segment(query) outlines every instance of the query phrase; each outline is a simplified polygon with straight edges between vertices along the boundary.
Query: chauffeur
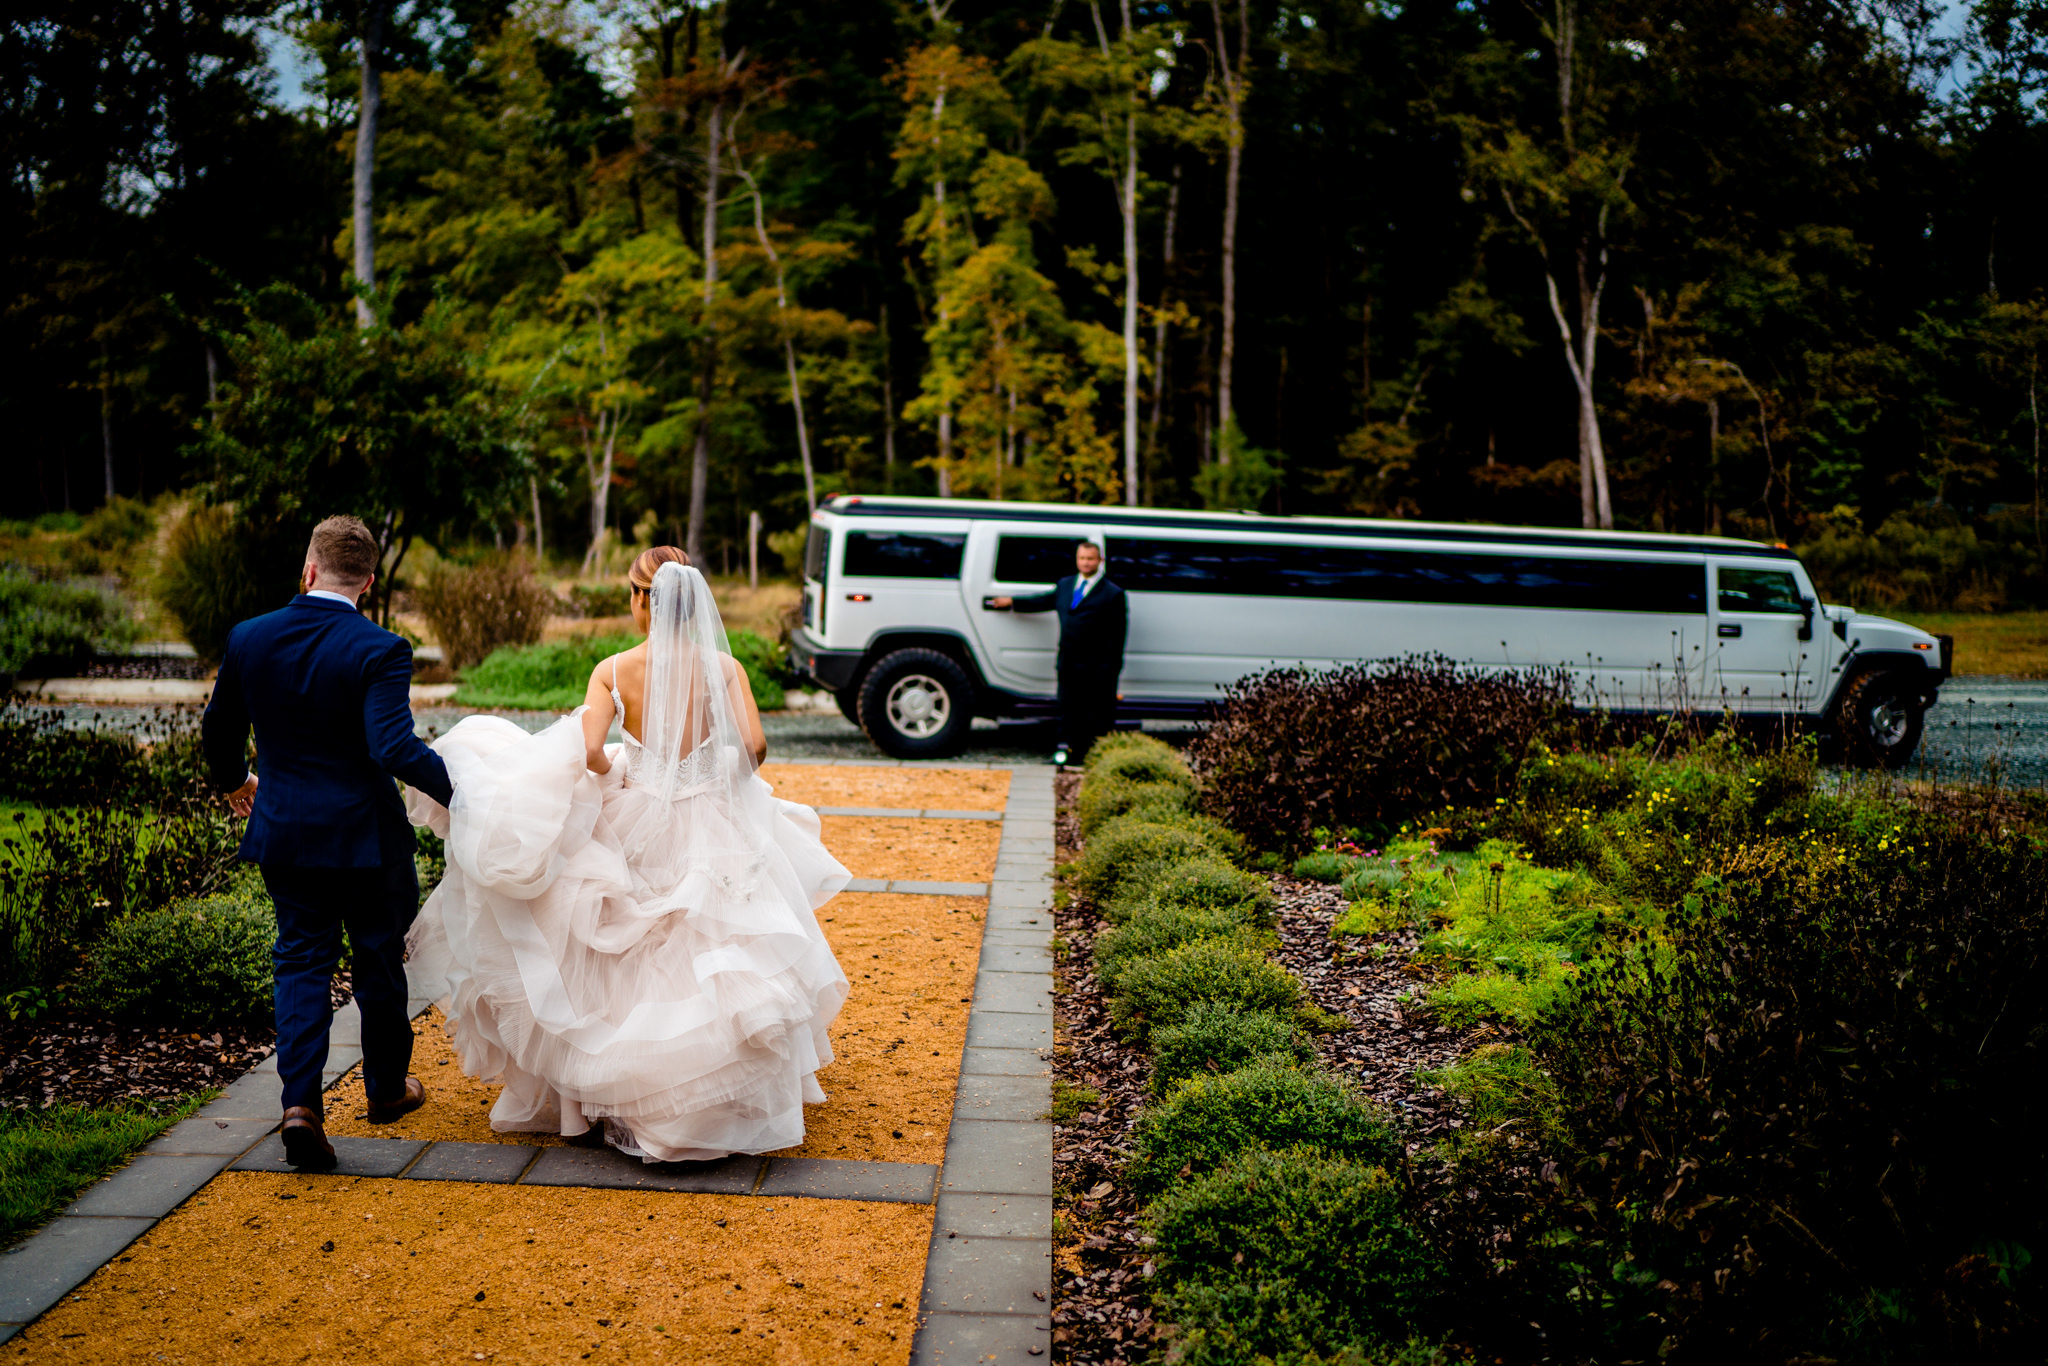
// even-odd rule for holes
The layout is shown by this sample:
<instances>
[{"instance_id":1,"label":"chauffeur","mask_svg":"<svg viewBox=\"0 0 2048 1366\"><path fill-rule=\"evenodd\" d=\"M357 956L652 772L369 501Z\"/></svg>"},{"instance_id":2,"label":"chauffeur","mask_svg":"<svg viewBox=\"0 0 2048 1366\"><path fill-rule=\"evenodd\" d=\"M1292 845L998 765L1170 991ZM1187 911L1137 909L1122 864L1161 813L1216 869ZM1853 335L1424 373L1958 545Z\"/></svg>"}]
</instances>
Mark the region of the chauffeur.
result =
<instances>
[{"instance_id":1,"label":"chauffeur","mask_svg":"<svg viewBox=\"0 0 2048 1366\"><path fill-rule=\"evenodd\" d=\"M1125 591L1106 577L1104 549L1095 541L1083 540L1076 545L1076 574L1061 578L1052 592L1020 598L998 596L988 600L991 607L1029 613L1056 610L1061 626L1057 660L1059 727L1053 762L1058 765L1082 761L1092 744L1112 727L1116 715L1118 679L1121 671L1127 633L1128 611Z\"/></svg>"}]
</instances>

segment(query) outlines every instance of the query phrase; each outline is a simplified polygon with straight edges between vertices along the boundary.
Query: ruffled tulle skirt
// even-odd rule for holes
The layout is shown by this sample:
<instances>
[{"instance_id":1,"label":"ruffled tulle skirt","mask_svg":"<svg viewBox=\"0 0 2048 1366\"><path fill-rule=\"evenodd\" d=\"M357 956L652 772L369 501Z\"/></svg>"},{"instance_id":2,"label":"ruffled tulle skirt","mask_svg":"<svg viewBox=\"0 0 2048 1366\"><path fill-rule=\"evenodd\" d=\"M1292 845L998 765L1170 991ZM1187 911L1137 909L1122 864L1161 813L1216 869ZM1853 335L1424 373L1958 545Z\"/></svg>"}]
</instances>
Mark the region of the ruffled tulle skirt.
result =
<instances>
[{"instance_id":1,"label":"ruffled tulle skirt","mask_svg":"<svg viewBox=\"0 0 2048 1366\"><path fill-rule=\"evenodd\" d=\"M825 1100L814 1074L832 1058L826 1033L849 989L813 912L848 883L847 870L824 849L815 812L777 799L737 752L710 756L713 779L669 797L621 778L622 764L602 778L587 770L579 714L531 735L499 717L468 717L435 743L456 787L451 809L409 792L411 817L447 840L447 869L407 938L413 994L437 1000L466 1073L503 1084L490 1118L496 1131L578 1134L602 1123L608 1142L651 1161L694 1160L794 1146L803 1140L803 1105Z\"/></svg>"}]
</instances>

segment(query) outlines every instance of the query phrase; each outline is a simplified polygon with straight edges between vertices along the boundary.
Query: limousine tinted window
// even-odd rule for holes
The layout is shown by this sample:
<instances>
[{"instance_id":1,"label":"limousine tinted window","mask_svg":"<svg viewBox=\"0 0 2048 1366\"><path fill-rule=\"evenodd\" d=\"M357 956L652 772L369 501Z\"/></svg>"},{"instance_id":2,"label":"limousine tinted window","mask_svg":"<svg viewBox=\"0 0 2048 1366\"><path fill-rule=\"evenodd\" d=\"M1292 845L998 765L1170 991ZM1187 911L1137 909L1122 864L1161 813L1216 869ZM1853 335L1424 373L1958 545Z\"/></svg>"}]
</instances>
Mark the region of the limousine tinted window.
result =
<instances>
[{"instance_id":1,"label":"limousine tinted window","mask_svg":"<svg viewBox=\"0 0 2048 1366\"><path fill-rule=\"evenodd\" d=\"M1718 573L1718 605L1721 612L1798 615L1802 613L1801 595L1793 575L1784 571L1739 569L1720 566Z\"/></svg>"},{"instance_id":2,"label":"limousine tinted window","mask_svg":"<svg viewBox=\"0 0 2048 1366\"><path fill-rule=\"evenodd\" d=\"M842 567L846 576L945 579L958 579L966 536L962 534L855 531L848 535Z\"/></svg>"},{"instance_id":3,"label":"limousine tinted window","mask_svg":"<svg viewBox=\"0 0 2048 1366\"><path fill-rule=\"evenodd\" d=\"M1112 536L1109 540L1109 576L1128 590L1668 613L1705 612L1704 566L1634 559L1604 560L1554 556L1398 550L1339 546L1226 543Z\"/></svg>"},{"instance_id":4,"label":"limousine tinted window","mask_svg":"<svg viewBox=\"0 0 2048 1366\"><path fill-rule=\"evenodd\" d=\"M1076 572L1075 548L1080 538L1072 535L1060 537L1004 535L999 538L994 576L997 582L1052 585L1063 576Z\"/></svg>"},{"instance_id":5,"label":"limousine tinted window","mask_svg":"<svg viewBox=\"0 0 2048 1366\"><path fill-rule=\"evenodd\" d=\"M831 539L832 534L829 529L814 522L810 525L806 543L804 571L806 578L818 580L823 583L829 574Z\"/></svg>"}]
</instances>

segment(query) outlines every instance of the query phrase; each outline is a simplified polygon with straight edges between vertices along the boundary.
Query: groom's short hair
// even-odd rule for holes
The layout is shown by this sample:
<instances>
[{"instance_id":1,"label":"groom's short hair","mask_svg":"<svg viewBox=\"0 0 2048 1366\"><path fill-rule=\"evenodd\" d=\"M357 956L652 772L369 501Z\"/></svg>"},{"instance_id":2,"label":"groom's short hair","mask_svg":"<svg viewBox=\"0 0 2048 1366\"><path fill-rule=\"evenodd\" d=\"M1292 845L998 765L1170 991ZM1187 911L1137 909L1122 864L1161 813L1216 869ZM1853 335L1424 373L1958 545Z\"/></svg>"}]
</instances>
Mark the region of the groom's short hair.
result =
<instances>
[{"instance_id":1,"label":"groom's short hair","mask_svg":"<svg viewBox=\"0 0 2048 1366\"><path fill-rule=\"evenodd\" d=\"M342 583L357 584L366 582L374 575L380 559L380 551L374 536L363 521L353 516L339 515L326 518L313 529L308 551L308 559L317 565L323 573Z\"/></svg>"}]
</instances>

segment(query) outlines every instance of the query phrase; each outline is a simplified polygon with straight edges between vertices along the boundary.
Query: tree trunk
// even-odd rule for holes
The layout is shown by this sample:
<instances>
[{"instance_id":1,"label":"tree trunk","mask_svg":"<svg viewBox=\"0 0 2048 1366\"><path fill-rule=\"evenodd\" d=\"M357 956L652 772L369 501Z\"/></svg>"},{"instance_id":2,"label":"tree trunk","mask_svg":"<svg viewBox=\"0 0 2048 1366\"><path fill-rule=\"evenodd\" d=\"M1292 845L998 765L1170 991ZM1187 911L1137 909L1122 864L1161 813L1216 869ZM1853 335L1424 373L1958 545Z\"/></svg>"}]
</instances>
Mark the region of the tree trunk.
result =
<instances>
[{"instance_id":1,"label":"tree trunk","mask_svg":"<svg viewBox=\"0 0 2048 1366\"><path fill-rule=\"evenodd\" d=\"M1177 213L1181 187L1182 165L1176 162L1170 187L1164 231L1160 296L1155 319L1153 356L1154 364L1154 383L1147 435L1145 461L1148 471L1156 466L1163 412L1163 396L1166 383L1166 344L1167 325L1165 312L1168 301L1168 284L1175 258Z\"/></svg>"},{"instance_id":2,"label":"tree trunk","mask_svg":"<svg viewBox=\"0 0 2048 1366\"><path fill-rule=\"evenodd\" d=\"M536 561L544 562L545 554L541 514L541 506L538 494L537 476L530 476L529 483L533 514L533 531Z\"/></svg>"},{"instance_id":3,"label":"tree trunk","mask_svg":"<svg viewBox=\"0 0 2048 1366\"><path fill-rule=\"evenodd\" d=\"M785 273L765 225L765 210L761 192L753 174L741 164L736 166L736 173L746 182L753 207L757 239L775 272L778 319L782 330L788 382L794 413L807 501L807 513L815 513L817 504L815 475L794 348L787 315L788 305Z\"/></svg>"},{"instance_id":4,"label":"tree trunk","mask_svg":"<svg viewBox=\"0 0 2048 1366\"><path fill-rule=\"evenodd\" d=\"M946 207L946 181L941 153L943 120L946 98L945 72L941 70L931 118L935 172L934 185L934 212L938 249L934 283L940 331L948 330L950 321L945 279L948 266ZM951 496L950 467L953 456L953 414L949 400L942 409L938 419L938 447L937 494L943 498ZM933 12L935 24L943 18L943 10L934 3Z\"/></svg>"},{"instance_id":5,"label":"tree trunk","mask_svg":"<svg viewBox=\"0 0 2048 1366\"><path fill-rule=\"evenodd\" d=\"M1240 0L1238 47L1234 66L1223 26L1221 0L1210 0L1218 45L1218 64L1225 95L1228 124L1224 218L1222 227L1221 336L1218 381L1218 426L1227 428L1234 416L1233 399L1236 299L1236 237L1244 140L1243 111L1249 47L1249 0ZM1222 458L1227 464L1229 444L1222 446Z\"/></svg>"},{"instance_id":6,"label":"tree trunk","mask_svg":"<svg viewBox=\"0 0 2048 1366\"><path fill-rule=\"evenodd\" d=\"M113 406L110 345L103 337L101 341L100 410L104 479L104 498L110 503L116 496L115 486L112 414Z\"/></svg>"},{"instance_id":7,"label":"tree trunk","mask_svg":"<svg viewBox=\"0 0 2048 1366\"><path fill-rule=\"evenodd\" d=\"M704 335L698 387L698 410L692 456L686 552L692 564L703 565L703 542L709 470L709 415L715 381L716 341L712 309L717 278L717 217L723 131L724 94L721 89L712 99L707 117L706 180L702 217ZM722 50L718 58L721 75L726 71Z\"/></svg>"},{"instance_id":8,"label":"tree trunk","mask_svg":"<svg viewBox=\"0 0 2048 1366\"><path fill-rule=\"evenodd\" d=\"M1125 354L1124 410L1124 503L1135 508L1139 501L1139 451L1138 428L1140 357L1138 330L1138 303L1139 275L1137 205L1138 152L1135 110L1126 119L1126 162L1119 196L1123 219L1123 246L1125 265L1123 334Z\"/></svg>"},{"instance_id":9,"label":"tree trunk","mask_svg":"<svg viewBox=\"0 0 2048 1366\"><path fill-rule=\"evenodd\" d=\"M353 268L356 281L367 287L375 284L373 171L381 101L381 74L379 67L388 0L367 0L363 13L363 26L360 38L360 101L353 170ZM365 329L373 325L376 316L368 299L358 296L355 303L358 326Z\"/></svg>"},{"instance_id":10,"label":"tree trunk","mask_svg":"<svg viewBox=\"0 0 2048 1366\"><path fill-rule=\"evenodd\" d=\"M895 413L893 399L893 349L889 327L888 308L885 300L880 307L879 328L883 350L883 421L884 491L894 493L896 453Z\"/></svg>"}]
</instances>

